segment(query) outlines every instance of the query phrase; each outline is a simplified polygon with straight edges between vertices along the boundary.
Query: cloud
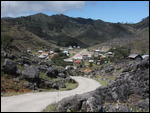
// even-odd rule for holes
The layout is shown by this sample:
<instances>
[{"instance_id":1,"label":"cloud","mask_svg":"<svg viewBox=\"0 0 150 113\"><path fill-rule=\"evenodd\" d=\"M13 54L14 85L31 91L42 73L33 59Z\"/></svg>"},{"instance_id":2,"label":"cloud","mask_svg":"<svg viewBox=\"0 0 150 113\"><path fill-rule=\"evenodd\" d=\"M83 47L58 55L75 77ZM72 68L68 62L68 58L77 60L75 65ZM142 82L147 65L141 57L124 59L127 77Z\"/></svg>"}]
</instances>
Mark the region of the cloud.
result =
<instances>
[{"instance_id":1,"label":"cloud","mask_svg":"<svg viewBox=\"0 0 150 113\"><path fill-rule=\"evenodd\" d=\"M71 10L75 9L78 10L82 10L80 9L84 8L86 2L84 1L1 1L1 17L8 16L14 17L21 16L25 16L31 13L46 12L47 12L64 13Z\"/></svg>"}]
</instances>

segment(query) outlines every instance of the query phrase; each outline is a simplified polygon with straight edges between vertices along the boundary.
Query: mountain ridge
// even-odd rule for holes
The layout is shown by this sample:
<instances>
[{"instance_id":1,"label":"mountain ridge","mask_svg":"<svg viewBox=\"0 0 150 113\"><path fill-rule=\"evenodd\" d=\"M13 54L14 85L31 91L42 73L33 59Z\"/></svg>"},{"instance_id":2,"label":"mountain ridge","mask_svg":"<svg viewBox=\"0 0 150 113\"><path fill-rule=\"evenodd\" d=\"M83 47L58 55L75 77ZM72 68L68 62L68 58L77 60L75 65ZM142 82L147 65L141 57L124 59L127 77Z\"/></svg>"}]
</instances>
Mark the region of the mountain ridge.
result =
<instances>
[{"instance_id":1,"label":"mountain ridge","mask_svg":"<svg viewBox=\"0 0 150 113\"><path fill-rule=\"evenodd\" d=\"M14 24L18 24L24 27L30 32L34 34L43 40L48 41L46 42L52 43L57 45L59 43L60 46L69 46L66 44L72 41L76 43L82 47L87 47L92 46L96 44L103 43L109 40L115 39L116 38L133 37L137 36L141 37L145 36L149 37L149 17L148 17L144 19L140 22L135 24L130 24L114 23L106 22L102 20L98 19L99 20L87 19L79 17L75 18L67 16L62 14L49 16L45 14L41 13L38 13L38 14L22 17L13 18L5 19L4 20Z\"/></svg>"}]
</instances>

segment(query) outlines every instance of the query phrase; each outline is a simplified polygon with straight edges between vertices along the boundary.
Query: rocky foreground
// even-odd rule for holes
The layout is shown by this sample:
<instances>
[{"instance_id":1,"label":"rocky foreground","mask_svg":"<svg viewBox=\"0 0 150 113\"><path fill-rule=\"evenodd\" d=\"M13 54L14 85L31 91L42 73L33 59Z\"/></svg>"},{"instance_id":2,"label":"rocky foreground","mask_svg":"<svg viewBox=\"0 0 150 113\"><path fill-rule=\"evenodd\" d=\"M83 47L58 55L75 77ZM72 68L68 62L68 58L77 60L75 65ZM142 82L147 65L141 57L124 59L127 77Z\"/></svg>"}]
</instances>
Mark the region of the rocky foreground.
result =
<instances>
[{"instance_id":1,"label":"rocky foreground","mask_svg":"<svg viewBox=\"0 0 150 113\"><path fill-rule=\"evenodd\" d=\"M118 75L114 82L110 84L106 87L100 87L98 88L94 91L87 93L66 98L57 103L56 111L63 112L69 111L74 112L80 111L78 112L99 112L97 111L106 112L135 112L139 111L144 112L149 112L149 58L148 58L141 61L132 61L124 67L122 72Z\"/></svg>"},{"instance_id":2,"label":"rocky foreground","mask_svg":"<svg viewBox=\"0 0 150 113\"><path fill-rule=\"evenodd\" d=\"M38 91L43 91L43 89L50 89L59 90L60 88L64 88L68 87L64 84L69 83L77 83L69 76L74 74L69 70L66 70L63 68L52 65L49 63L45 61L39 60L39 59L35 57L31 57L31 55L24 55L20 56L14 55L10 57L6 56L1 53L4 61L3 62L1 68L1 72L3 72L1 78L2 76L4 80L2 80L1 87L1 92L3 93L12 91L17 92L21 90L19 89L23 89L25 90L27 89L31 91L35 90ZM11 81L11 83L8 82Z\"/></svg>"}]
</instances>

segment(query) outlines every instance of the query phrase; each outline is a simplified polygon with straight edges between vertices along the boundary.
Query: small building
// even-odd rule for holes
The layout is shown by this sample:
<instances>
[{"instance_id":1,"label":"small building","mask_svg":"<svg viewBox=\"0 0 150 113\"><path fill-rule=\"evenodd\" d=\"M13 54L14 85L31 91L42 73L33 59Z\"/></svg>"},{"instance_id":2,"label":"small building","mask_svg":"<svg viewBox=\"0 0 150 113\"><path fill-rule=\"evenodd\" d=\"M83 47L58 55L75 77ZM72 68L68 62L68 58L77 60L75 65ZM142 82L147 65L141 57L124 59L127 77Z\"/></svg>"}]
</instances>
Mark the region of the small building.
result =
<instances>
[{"instance_id":1,"label":"small building","mask_svg":"<svg viewBox=\"0 0 150 113\"><path fill-rule=\"evenodd\" d=\"M73 58L76 60L79 59L77 60L82 60L83 59L82 55L78 54L79 55L75 55Z\"/></svg>"},{"instance_id":2,"label":"small building","mask_svg":"<svg viewBox=\"0 0 150 113\"><path fill-rule=\"evenodd\" d=\"M51 60L54 56L54 54L51 54L49 57Z\"/></svg>"},{"instance_id":3,"label":"small building","mask_svg":"<svg viewBox=\"0 0 150 113\"><path fill-rule=\"evenodd\" d=\"M39 50L38 53L43 53L43 51L41 50Z\"/></svg>"},{"instance_id":4,"label":"small building","mask_svg":"<svg viewBox=\"0 0 150 113\"><path fill-rule=\"evenodd\" d=\"M73 46L73 48L76 48L76 46Z\"/></svg>"},{"instance_id":5,"label":"small building","mask_svg":"<svg viewBox=\"0 0 150 113\"><path fill-rule=\"evenodd\" d=\"M149 55L144 55L143 54L142 59L147 59L148 58L149 60Z\"/></svg>"},{"instance_id":6,"label":"small building","mask_svg":"<svg viewBox=\"0 0 150 113\"><path fill-rule=\"evenodd\" d=\"M72 46L68 46L70 47L67 49L72 50L73 49Z\"/></svg>"},{"instance_id":7,"label":"small building","mask_svg":"<svg viewBox=\"0 0 150 113\"><path fill-rule=\"evenodd\" d=\"M28 48L27 53L31 53L31 50L29 49Z\"/></svg>"},{"instance_id":8,"label":"small building","mask_svg":"<svg viewBox=\"0 0 150 113\"><path fill-rule=\"evenodd\" d=\"M83 58L84 60L88 60L92 58L92 54L88 53L84 53L86 54L83 54Z\"/></svg>"},{"instance_id":9,"label":"small building","mask_svg":"<svg viewBox=\"0 0 150 113\"><path fill-rule=\"evenodd\" d=\"M80 60L76 60L75 63L77 64L81 64L81 61Z\"/></svg>"},{"instance_id":10,"label":"small building","mask_svg":"<svg viewBox=\"0 0 150 113\"><path fill-rule=\"evenodd\" d=\"M101 58L100 59L106 58L107 57L103 55L99 57Z\"/></svg>"},{"instance_id":11,"label":"small building","mask_svg":"<svg viewBox=\"0 0 150 113\"><path fill-rule=\"evenodd\" d=\"M50 54L53 54L54 52L55 51L50 51Z\"/></svg>"},{"instance_id":12,"label":"small building","mask_svg":"<svg viewBox=\"0 0 150 113\"><path fill-rule=\"evenodd\" d=\"M98 65L100 65L101 60L97 60L96 63Z\"/></svg>"},{"instance_id":13,"label":"small building","mask_svg":"<svg viewBox=\"0 0 150 113\"><path fill-rule=\"evenodd\" d=\"M73 65L73 59L64 59L64 61L68 63L68 65Z\"/></svg>"},{"instance_id":14,"label":"small building","mask_svg":"<svg viewBox=\"0 0 150 113\"><path fill-rule=\"evenodd\" d=\"M103 56L103 54L99 54L99 57Z\"/></svg>"},{"instance_id":15,"label":"small building","mask_svg":"<svg viewBox=\"0 0 150 113\"><path fill-rule=\"evenodd\" d=\"M142 56L138 54L130 54L128 57L129 59L138 61L142 60Z\"/></svg>"},{"instance_id":16,"label":"small building","mask_svg":"<svg viewBox=\"0 0 150 113\"><path fill-rule=\"evenodd\" d=\"M38 57L38 58L43 59L47 58L46 57L45 55L41 55L39 56Z\"/></svg>"},{"instance_id":17,"label":"small building","mask_svg":"<svg viewBox=\"0 0 150 113\"><path fill-rule=\"evenodd\" d=\"M51 53L49 52L43 52L42 55L47 56Z\"/></svg>"},{"instance_id":18,"label":"small building","mask_svg":"<svg viewBox=\"0 0 150 113\"><path fill-rule=\"evenodd\" d=\"M69 55L69 51L65 50L61 53L65 53L68 57Z\"/></svg>"},{"instance_id":19,"label":"small building","mask_svg":"<svg viewBox=\"0 0 150 113\"><path fill-rule=\"evenodd\" d=\"M93 52L100 53L101 51L97 49Z\"/></svg>"},{"instance_id":20,"label":"small building","mask_svg":"<svg viewBox=\"0 0 150 113\"><path fill-rule=\"evenodd\" d=\"M106 53L109 55L113 55L113 53L111 52Z\"/></svg>"},{"instance_id":21,"label":"small building","mask_svg":"<svg viewBox=\"0 0 150 113\"><path fill-rule=\"evenodd\" d=\"M80 46L77 46L78 49L80 49Z\"/></svg>"}]
</instances>

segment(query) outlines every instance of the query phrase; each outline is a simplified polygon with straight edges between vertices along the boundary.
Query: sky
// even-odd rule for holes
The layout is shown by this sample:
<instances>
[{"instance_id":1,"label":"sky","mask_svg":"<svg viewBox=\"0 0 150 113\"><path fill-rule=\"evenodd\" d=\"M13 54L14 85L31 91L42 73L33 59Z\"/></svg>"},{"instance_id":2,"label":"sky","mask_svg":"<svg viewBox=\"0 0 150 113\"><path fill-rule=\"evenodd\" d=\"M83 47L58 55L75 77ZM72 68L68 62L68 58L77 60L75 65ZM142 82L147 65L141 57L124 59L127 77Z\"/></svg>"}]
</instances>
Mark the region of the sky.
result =
<instances>
[{"instance_id":1,"label":"sky","mask_svg":"<svg viewBox=\"0 0 150 113\"><path fill-rule=\"evenodd\" d=\"M75 17L90 18L95 20L100 19L107 22L111 22L115 23L119 22L126 23L136 23L140 21L144 18L148 16L149 16L149 1L1 1L1 17L16 17L32 15L38 13L42 13L46 14L50 16L54 14L62 14L66 15L70 17Z\"/></svg>"}]
</instances>

